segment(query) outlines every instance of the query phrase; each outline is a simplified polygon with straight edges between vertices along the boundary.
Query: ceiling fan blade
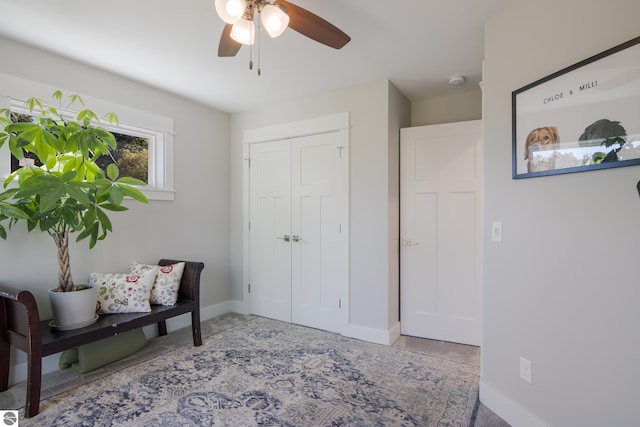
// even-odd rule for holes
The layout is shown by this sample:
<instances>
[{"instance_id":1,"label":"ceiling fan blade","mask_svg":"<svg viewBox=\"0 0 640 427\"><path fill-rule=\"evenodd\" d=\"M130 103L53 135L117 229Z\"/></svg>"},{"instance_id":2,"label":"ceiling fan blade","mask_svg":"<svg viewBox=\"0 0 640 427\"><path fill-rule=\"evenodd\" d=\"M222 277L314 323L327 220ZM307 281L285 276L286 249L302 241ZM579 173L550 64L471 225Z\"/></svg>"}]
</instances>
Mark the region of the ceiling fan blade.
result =
<instances>
[{"instance_id":1,"label":"ceiling fan blade","mask_svg":"<svg viewBox=\"0 0 640 427\"><path fill-rule=\"evenodd\" d=\"M303 8L284 0L275 0L274 4L285 9L290 18L289 27L298 32L318 42L339 50L352 39L348 35L334 25Z\"/></svg>"},{"instance_id":2,"label":"ceiling fan blade","mask_svg":"<svg viewBox=\"0 0 640 427\"><path fill-rule=\"evenodd\" d=\"M232 24L225 24L221 37L218 50L218 57L231 57L235 56L238 52L242 45L231 38L230 34L232 28Z\"/></svg>"}]
</instances>

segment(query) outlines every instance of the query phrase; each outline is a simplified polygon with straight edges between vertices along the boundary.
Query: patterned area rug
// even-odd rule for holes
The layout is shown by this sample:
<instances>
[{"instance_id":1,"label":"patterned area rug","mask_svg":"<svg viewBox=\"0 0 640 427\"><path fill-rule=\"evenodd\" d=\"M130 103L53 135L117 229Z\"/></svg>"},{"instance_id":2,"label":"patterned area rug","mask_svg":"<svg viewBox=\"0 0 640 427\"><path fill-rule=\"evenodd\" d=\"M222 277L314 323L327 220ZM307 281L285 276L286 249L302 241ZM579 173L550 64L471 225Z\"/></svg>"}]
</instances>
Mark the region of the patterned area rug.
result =
<instances>
[{"instance_id":1,"label":"patterned area rug","mask_svg":"<svg viewBox=\"0 0 640 427\"><path fill-rule=\"evenodd\" d=\"M369 426L469 426L478 392L479 368L408 351L346 338L339 335L262 318L254 318L238 326L207 338L201 347L186 345L150 360L121 370L103 378L50 398L41 403L41 414L31 419L20 418L21 426L246 426L331 426L346 425Z\"/></svg>"}]
</instances>

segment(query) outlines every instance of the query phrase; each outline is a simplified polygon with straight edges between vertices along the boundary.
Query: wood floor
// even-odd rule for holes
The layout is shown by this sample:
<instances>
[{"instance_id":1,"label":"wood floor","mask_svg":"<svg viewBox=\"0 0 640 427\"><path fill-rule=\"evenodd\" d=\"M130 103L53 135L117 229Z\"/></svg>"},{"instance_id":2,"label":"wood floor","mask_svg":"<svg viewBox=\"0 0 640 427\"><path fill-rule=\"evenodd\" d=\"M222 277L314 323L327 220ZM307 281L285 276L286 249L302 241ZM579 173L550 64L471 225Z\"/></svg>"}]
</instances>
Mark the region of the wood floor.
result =
<instances>
[{"instance_id":1,"label":"wood floor","mask_svg":"<svg viewBox=\"0 0 640 427\"><path fill-rule=\"evenodd\" d=\"M392 346L426 354L435 357L480 367L480 347L427 339L407 336L401 336ZM480 402L472 427L510 427L510 425L503 420L492 411Z\"/></svg>"}]
</instances>

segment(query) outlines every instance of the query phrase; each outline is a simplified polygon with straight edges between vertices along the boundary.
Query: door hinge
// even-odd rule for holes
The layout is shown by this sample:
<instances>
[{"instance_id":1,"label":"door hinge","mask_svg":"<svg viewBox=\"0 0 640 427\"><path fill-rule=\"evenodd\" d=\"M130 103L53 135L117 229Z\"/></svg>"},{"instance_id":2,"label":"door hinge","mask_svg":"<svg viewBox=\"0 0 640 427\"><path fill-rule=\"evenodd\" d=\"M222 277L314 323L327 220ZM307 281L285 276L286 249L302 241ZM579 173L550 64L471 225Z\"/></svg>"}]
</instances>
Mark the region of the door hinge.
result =
<instances>
[{"instance_id":1,"label":"door hinge","mask_svg":"<svg viewBox=\"0 0 640 427\"><path fill-rule=\"evenodd\" d=\"M341 309L341 299L339 299L339 301L338 308Z\"/></svg>"},{"instance_id":2,"label":"door hinge","mask_svg":"<svg viewBox=\"0 0 640 427\"><path fill-rule=\"evenodd\" d=\"M345 148L342 146L337 146L337 148L339 152L339 159L342 159L342 150Z\"/></svg>"},{"instance_id":3,"label":"door hinge","mask_svg":"<svg viewBox=\"0 0 640 427\"><path fill-rule=\"evenodd\" d=\"M251 293L251 285L249 282L248 287L248 293Z\"/></svg>"},{"instance_id":4,"label":"door hinge","mask_svg":"<svg viewBox=\"0 0 640 427\"><path fill-rule=\"evenodd\" d=\"M249 220L248 225L248 229L251 230L251 223Z\"/></svg>"},{"instance_id":5,"label":"door hinge","mask_svg":"<svg viewBox=\"0 0 640 427\"><path fill-rule=\"evenodd\" d=\"M249 157L245 159L248 161L248 166L250 169L251 165L251 158Z\"/></svg>"}]
</instances>

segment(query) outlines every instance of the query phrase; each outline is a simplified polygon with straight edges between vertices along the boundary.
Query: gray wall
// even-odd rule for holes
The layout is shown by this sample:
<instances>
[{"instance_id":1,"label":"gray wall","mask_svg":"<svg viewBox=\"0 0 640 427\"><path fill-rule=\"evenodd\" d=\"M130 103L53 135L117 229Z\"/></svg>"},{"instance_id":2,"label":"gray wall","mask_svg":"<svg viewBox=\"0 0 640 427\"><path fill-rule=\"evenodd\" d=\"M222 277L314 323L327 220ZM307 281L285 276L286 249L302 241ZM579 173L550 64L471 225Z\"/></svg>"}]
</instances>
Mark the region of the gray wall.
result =
<instances>
[{"instance_id":1,"label":"gray wall","mask_svg":"<svg viewBox=\"0 0 640 427\"><path fill-rule=\"evenodd\" d=\"M486 239L484 246L484 339L482 347L481 400L514 426L550 425L555 426L638 426L637 400L640 395L640 332L638 262L640 251L640 201L635 187L640 175L639 166L521 180L511 180L511 91L639 35L640 2L636 0L538 0L534 1L513 2L486 24L484 80L485 235L489 235L491 221L503 221L503 243L496 243ZM533 384L519 380L519 360L521 356L532 361Z\"/></svg>"},{"instance_id":2,"label":"gray wall","mask_svg":"<svg viewBox=\"0 0 640 427\"><path fill-rule=\"evenodd\" d=\"M398 327L397 240L389 241L398 226L397 203L399 190L397 184L397 154L399 127L410 125L410 103L386 80L304 99L274 104L264 109L231 115L231 237L233 299L242 300L242 170L243 164L241 131L343 112L350 112L350 329L352 334L378 341L384 340L390 330Z\"/></svg>"},{"instance_id":3,"label":"gray wall","mask_svg":"<svg viewBox=\"0 0 640 427\"><path fill-rule=\"evenodd\" d=\"M126 272L131 261L154 263L162 257L202 260L206 265L202 277L202 306L207 307L222 304L229 300L229 164L229 115L155 89L4 38L0 38L0 50L4 58L0 65L0 72L63 90L66 94L77 93L173 118L175 129L175 184L176 192L174 201L151 201L148 206L129 202L130 211L112 215L114 232L90 251L86 240L76 244L75 239L70 248L72 271L76 283L87 282L90 272ZM22 226L20 230L11 230L6 241L0 240L0 279L3 283L12 284L32 290L38 300L42 318L50 317L47 290L57 285L56 250L53 241L48 235L36 232L26 235ZM12 93L0 93L1 97Z\"/></svg>"},{"instance_id":4,"label":"gray wall","mask_svg":"<svg viewBox=\"0 0 640 427\"><path fill-rule=\"evenodd\" d=\"M471 120L482 119L482 92L478 86L475 90L448 96L437 97L424 99L412 102L411 107L411 126L420 126ZM471 83L465 83L467 86Z\"/></svg>"}]
</instances>

